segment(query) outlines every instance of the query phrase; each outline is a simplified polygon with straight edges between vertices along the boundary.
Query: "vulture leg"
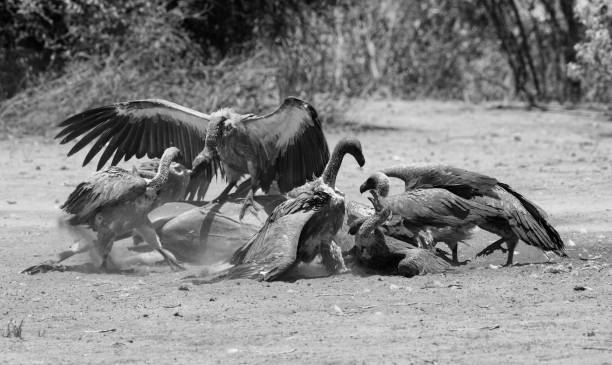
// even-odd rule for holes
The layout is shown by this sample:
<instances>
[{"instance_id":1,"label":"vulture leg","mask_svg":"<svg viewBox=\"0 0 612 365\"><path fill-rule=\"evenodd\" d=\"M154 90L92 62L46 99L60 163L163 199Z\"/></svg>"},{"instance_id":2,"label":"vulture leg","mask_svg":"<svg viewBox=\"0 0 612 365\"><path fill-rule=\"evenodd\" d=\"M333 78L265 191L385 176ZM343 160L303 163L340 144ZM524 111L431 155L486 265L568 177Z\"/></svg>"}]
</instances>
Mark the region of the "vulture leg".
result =
<instances>
[{"instance_id":1,"label":"vulture leg","mask_svg":"<svg viewBox=\"0 0 612 365\"><path fill-rule=\"evenodd\" d=\"M221 193L221 194L214 199L213 198L212 203L218 203L227 200L230 191L236 186L237 182L238 181L230 181L227 186Z\"/></svg>"},{"instance_id":2,"label":"vulture leg","mask_svg":"<svg viewBox=\"0 0 612 365\"><path fill-rule=\"evenodd\" d=\"M452 253L452 261L453 265L459 265L458 254L458 245L456 242L452 243L446 242L447 246L448 246Z\"/></svg>"},{"instance_id":3,"label":"vulture leg","mask_svg":"<svg viewBox=\"0 0 612 365\"><path fill-rule=\"evenodd\" d=\"M239 215L239 219L242 220L248 208L249 209L250 209L252 214L256 216L257 218L258 207L257 209L254 205L254 191L252 188L244 199Z\"/></svg>"},{"instance_id":4,"label":"vulture leg","mask_svg":"<svg viewBox=\"0 0 612 365\"><path fill-rule=\"evenodd\" d=\"M448 246L452 253L452 263L454 266L461 265L466 265L471 260L465 260L460 262L458 258L458 242L446 242L447 246Z\"/></svg>"},{"instance_id":5,"label":"vulture leg","mask_svg":"<svg viewBox=\"0 0 612 365\"><path fill-rule=\"evenodd\" d=\"M503 266L507 267L511 267L513 264L513 258L514 250L516 246L518 243L518 238L515 238L507 241L508 251L507 261L505 265Z\"/></svg>"},{"instance_id":6,"label":"vulture leg","mask_svg":"<svg viewBox=\"0 0 612 365\"><path fill-rule=\"evenodd\" d=\"M135 229L151 247L157 250L164 258L172 270L185 270L185 268L179 264L173 254L162 247L162 245L155 231L150 224L143 224Z\"/></svg>"},{"instance_id":7,"label":"vulture leg","mask_svg":"<svg viewBox=\"0 0 612 365\"><path fill-rule=\"evenodd\" d=\"M90 241L82 240L76 242L67 250L63 251L58 255L57 260L49 260L42 263L38 265L35 265L25 269L20 273L33 274L44 273L50 271L65 271L66 269L65 265L60 265L61 262L77 254L88 251L92 246Z\"/></svg>"},{"instance_id":8,"label":"vulture leg","mask_svg":"<svg viewBox=\"0 0 612 365\"><path fill-rule=\"evenodd\" d=\"M320 252L322 259L322 263L330 273L343 273L349 271L345 265L342 254L341 248L332 240L328 242L321 242L320 247Z\"/></svg>"},{"instance_id":9,"label":"vulture leg","mask_svg":"<svg viewBox=\"0 0 612 365\"><path fill-rule=\"evenodd\" d=\"M247 209L251 209L252 212L256 217L258 209L254 205L254 194L259 187L260 183L257 170L254 164L248 160L247 165L251 179L251 188L244 201L239 214L239 219L241 220L243 219Z\"/></svg>"},{"instance_id":10,"label":"vulture leg","mask_svg":"<svg viewBox=\"0 0 612 365\"><path fill-rule=\"evenodd\" d=\"M453 264L459 265L458 254L458 247L456 243L452 248L452 256Z\"/></svg>"},{"instance_id":11,"label":"vulture leg","mask_svg":"<svg viewBox=\"0 0 612 365\"><path fill-rule=\"evenodd\" d=\"M101 268L105 271L113 271L113 266L110 262L109 256L116 236L115 232L107 227L98 227L98 233L97 238L94 242L95 245L99 254L102 259Z\"/></svg>"},{"instance_id":12,"label":"vulture leg","mask_svg":"<svg viewBox=\"0 0 612 365\"><path fill-rule=\"evenodd\" d=\"M504 238L500 238L500 239L494 242L485 248L476 255L477 257L489 255L493 253L497 250L501 250L503 252L507 251L501 245L502 243L506 241L506 239Z\"/></svg>"}]
</instances>

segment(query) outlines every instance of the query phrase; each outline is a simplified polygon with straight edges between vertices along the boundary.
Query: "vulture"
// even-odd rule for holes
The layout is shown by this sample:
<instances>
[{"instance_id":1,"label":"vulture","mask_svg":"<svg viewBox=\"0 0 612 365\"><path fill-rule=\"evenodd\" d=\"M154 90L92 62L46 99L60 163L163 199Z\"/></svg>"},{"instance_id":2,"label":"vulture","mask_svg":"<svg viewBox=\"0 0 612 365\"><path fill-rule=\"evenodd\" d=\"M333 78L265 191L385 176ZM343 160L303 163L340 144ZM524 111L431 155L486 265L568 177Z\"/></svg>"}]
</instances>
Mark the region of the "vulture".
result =
<instances>
[{"instance_id":1,"label":"vulture","mask_svg":"<svg viewBox=\"0 0 612 365\"><path fill-rule=\"evenodd\" d=\"M274 180L283 193L301 185L322 173L329 158L329 149L316 111L309 103L289 96L278 109L267 115L239 114L229 109L222 109L209 115L165 100L151 99L122 102L87 110L75 115L60 123L61 130L56 137L64 144L79 137L80 139L69 152L70 156L95 140L83 163L87 164L103 149L97 165L98 171L110 160L112 165L132 157L160 157L165 149L172 146L179 148L185 155L186 167L193 170L186 198L203 199L213 175L224 175L229 185L216 200L223 200L244 174L250 176L252 192L245 200L240 216L251 206L253 193L260 187L266 193Z\"/></svg>"},{"instance_id":2,"label":"vulture","mask_svg":"<svg viewBox=\"0 0 612 365\"><path fill-rule=\"evenodd\" d=\"M456 241L450 240L446 241L453 254L453 263L458 264L457 242L468 237L470 230L476 226L483 226L491 220L499 219L504 213L497 208L470 201L441 188L419 189L412 189L397 195L389 196L389 177L380 171L371 175L360 187L360 193L370 191L374 198L379 201L382 209L390 209L391 213L402 217L404 226L413 232L420 247L432 249L435 244L434 232L439 235L443 232L450 233L449 237L456 237Z\"/></svg>"},{"instance_id":3,"label":"vulture","mask_svg":"<svg viewBox=\"0 0 612 365\"><path fill-rule=\"evenodd\" d=\"M354 222L349 229L349 234L355 235L355 246L351 249L350 254L355 257L360 266L386 274L395 274L409 277L420 275L445 272L450 268L445 259L435 255L432 251L418 248L404 241L385 235L380 227L391 215L391 209L383 208L375 196L370 199L375 208L374 214Z\"/></svg>"},{"instance_id":4,"label":"vulture","mask_svg":"<svg viewBox=\"0 0 612 365\"><path fill-rule=\"evenodd\" d=\"M182 155L179 149L175 147L168 147L163 154L156 174L150 179L145 179L131 172L115 166L111 166L95 173L86 181L79 184L61 207L69 215L65 222L78 232L81 225L89 226L98 235L93 245L102 259L102 269L110 270L108 257L116 238L134 232L144 239L149 245L160 253L172 269L183 269L170 252L164 249L148 217L148 213L156 206L156 201L160 192L168 182L169 171L172 161L181 159ZM54 262L34 266L22 271L26 273L35 273L46 270L59 262ZM60 254L60 261L71 256L71 250L64 254ZM79 249L84 250L90 248L92 243L79 245Z\"/></svg>"},{"instance_id":5,"label":"vulture","mask_svg":"<svg viewBox=\"0 0 612 365\"><path fill-rule=\"evenodd\" d=\"M512 266L514 250L519 239L532 246L538 247L544 251L551 251L563 257L567 257L564 247L564 243L559 234L548 221L546 212L541 208L507 185L490 176L450 166L424 164L426 165L409 165L392 167L381 170L385 175L403 180L407 192L416 189L443 189L470 201L498 209L503 211L504 215L497 219L490 220L480 227L492 233L499 235L501 238L479 252L477 256L488 255L499 249L503 252L508 251L506 266ZM500 245L506 241L506 249Z\"/></svg>"},{"instance_id":6,"label":"vulture","mask_svg":"<svg viewBox=\"0 0 612 365\"><path fill-rule=\"evenodd\" d=\"M344 263L340 249L332 240L342 226L345 212L345 195L335 188L336 177L345 154L351 154L362 167L365 163L359 140L345 138L337 144L321 176L292 191L291 198L282 203L275 208L262 227L254 236L235 252L230 262L233 266L226 270L194 283L208 283L226 279L248 278L263 281L273 281L279 279L300 262L311 262L317 254L321 254L323 264L330 272L337 272L345 269Z\"/></svg>"}]
</instances>

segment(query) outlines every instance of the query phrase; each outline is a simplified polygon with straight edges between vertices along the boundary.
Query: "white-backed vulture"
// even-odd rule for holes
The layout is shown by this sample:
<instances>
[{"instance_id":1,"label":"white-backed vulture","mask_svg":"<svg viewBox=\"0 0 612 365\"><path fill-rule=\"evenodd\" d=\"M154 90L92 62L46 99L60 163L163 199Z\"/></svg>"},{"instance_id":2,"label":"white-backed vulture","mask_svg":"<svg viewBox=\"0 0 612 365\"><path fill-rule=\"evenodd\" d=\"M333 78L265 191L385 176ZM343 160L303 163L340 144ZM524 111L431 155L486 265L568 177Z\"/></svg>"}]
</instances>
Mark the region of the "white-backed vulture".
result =
<instances>
[{"instance_id":1,"label":"white-backed vulture","mask_svg":"<svg viewBox=\"0 0 612 365\"><path fill-rule=\"evenodd\" d=\"M378 172L371 175L360 187L360 192L370 191L374 197L379 200L382 207L390 209L393 214L401 216L404 220L403 224L417 236L420 247L432 248L435 243L433 231L448 232L460 232L455 237L460 240L467 236L473 227L485 225L491 220L499 219L504 214L500 209L464 199L444 189L439 188L421 189L412 189L400 194L389 196L389 178L383 172ZM453 242L449 240L445 241L453 252L453 263L458 264L457 246L458 241Z\"/></svg>"},{"instance_id":2,"label":"white-backed vulture","mask_svg":"<svg viewBox=\"0 0 612 365\"><path fill-rule=\"evenodd\" d=\"M532 246L537 247L545 251L551 251L563 257L566 256L563 242L559 234L548 221L546 212L541 208L507 185L490 176L446 165L407 165L387 168L380 171L388 176L402 179L405 183L406 192L415 189L441 188L469 200L502 210L505 214L499 219L491 220L480 227L502 237L477 254L479 256L491 254L496 250L508 251L506 266L511 266L513 262L513 253L519 239ZM508 245L505 250L501 245L504 241Z\"/></svg>"},{"instance_id":3,"label":"white-backed vulture","mask_svg":"<svg viewBox=\"0 0 612 365\"><path fill-rule=\"evenodd\" d=\"M108 256L116 238L134 232L141 236L150 246L159 252L172 269L183 269L170 252L164 249L148 217L148 213L155 207L159 192L163 189L168 180L169 171L172 161L182 158L180 150L175 147L170 147L163 153L158 170L153 178L147 179L138 176L129 171L113 166L95 173L86 181L79 184L60 208L70 215L66 218L66 223L78 231L81 226L87 226L97 233L97 239L90 243L80 246L85 250L92 246L96 249L102 261L101 265L103 269L109 270ZM41 265L37 265L24 270L25 273L34 273L46 270L52 265L48 262ZM60 256L60 261L67 258Z\"/></svg>"}]
</instances>

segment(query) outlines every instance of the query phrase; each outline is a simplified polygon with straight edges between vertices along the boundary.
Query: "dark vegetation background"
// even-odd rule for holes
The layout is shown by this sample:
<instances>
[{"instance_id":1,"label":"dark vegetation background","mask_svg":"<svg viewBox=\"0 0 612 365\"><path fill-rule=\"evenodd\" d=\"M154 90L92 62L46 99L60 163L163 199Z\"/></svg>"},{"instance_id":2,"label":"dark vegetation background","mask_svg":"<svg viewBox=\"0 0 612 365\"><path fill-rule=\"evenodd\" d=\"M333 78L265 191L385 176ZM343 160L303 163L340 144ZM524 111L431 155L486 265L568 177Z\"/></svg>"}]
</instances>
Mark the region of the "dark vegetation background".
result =
<instances>
[{"instance_id":1,"label":"dark vegetation background","mask_svg":"<svg viewBox=\"0 0 612 365\"><path fill-rule=\"evenodd\" d=\"M94 106L135 98L165 98L206 112L228 105L244 112L270 111L286 95L296 95L315 103L321 114L329 119L341 114L353 98L418 98L459 99L474 103L490 101L523 101L532 106L557 102L569 107L581 103L610 103L612 99L612 8L608 0L330 0L156 0L4 0L0 4L0 134L54 133L50 126L72 114Z\"/></svg>"}]
</instances>

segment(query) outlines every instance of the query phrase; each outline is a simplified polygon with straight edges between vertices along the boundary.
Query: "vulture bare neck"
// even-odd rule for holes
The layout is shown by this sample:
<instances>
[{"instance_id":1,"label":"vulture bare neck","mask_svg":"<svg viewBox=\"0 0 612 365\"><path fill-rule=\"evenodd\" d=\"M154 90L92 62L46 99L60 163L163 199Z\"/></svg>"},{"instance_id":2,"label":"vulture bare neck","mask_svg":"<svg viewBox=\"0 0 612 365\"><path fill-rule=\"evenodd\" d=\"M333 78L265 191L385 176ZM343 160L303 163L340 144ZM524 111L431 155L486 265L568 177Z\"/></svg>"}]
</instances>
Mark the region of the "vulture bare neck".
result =
<instances>
[{"instance_id":1,"label":"vulture bare neck","mask_svg":"<svg viewBox=\"0 0 612 365\"><path fill-rule=\"evenodd\" d=\"M154 177L148 182L147 187L158 191L167 183L169 175L170 170L170 166L172 162L173 158L165 152L160 161L159 165L158 170Z\"/></svg>"},{"instance_id":2,"label":"vulture bare neck","mask_svg":"<svg viewBox=\"0 0 612 365\"><path fill-rule=\"evenodd\" d=\"M363 236L367 236L373 232L376 228L384 223L388 218L391 212L388 208L386 208L380 211L377 211L367 219L365 221L362 225L359 230L359 235Z\"/></svg>"},{"instance_id":3,"label":"vulture bare neck","mask_svg":"<svg viewBox=\"0 0 612 365\"><path fill-rule=\"evenodd\" d=\"M338 173L344 157L349 151L346 145L342 141L336 145L331 157L326 166L321 177L324 183L330 187L335 188L335 184Z\"/></svg>"}]
</instances>

